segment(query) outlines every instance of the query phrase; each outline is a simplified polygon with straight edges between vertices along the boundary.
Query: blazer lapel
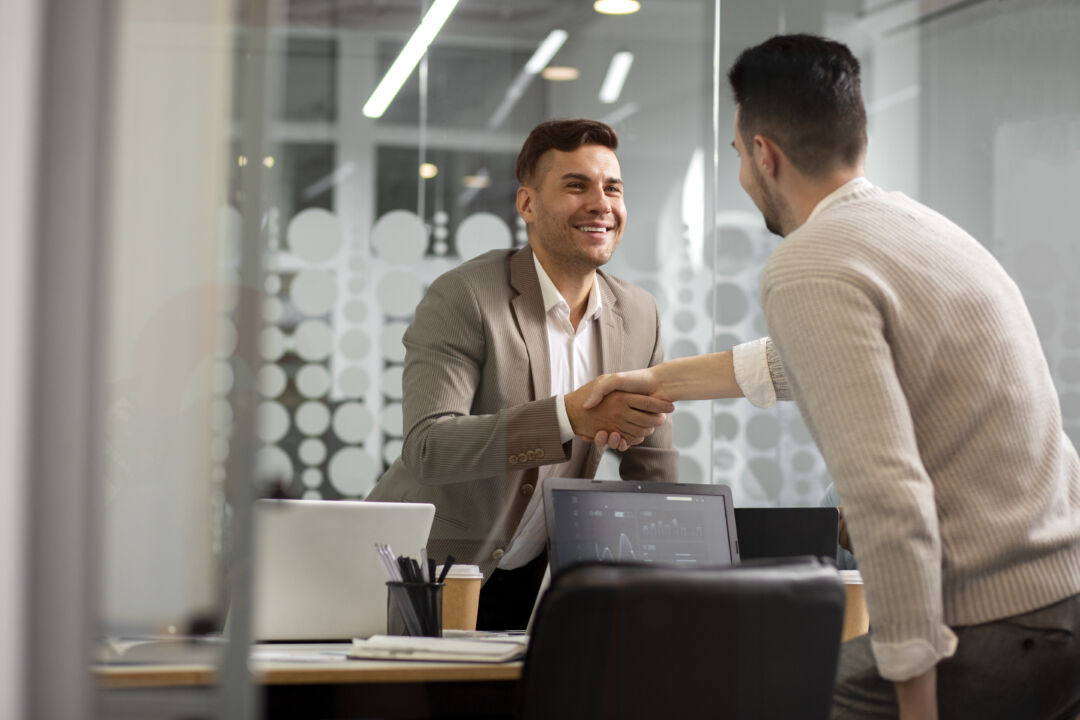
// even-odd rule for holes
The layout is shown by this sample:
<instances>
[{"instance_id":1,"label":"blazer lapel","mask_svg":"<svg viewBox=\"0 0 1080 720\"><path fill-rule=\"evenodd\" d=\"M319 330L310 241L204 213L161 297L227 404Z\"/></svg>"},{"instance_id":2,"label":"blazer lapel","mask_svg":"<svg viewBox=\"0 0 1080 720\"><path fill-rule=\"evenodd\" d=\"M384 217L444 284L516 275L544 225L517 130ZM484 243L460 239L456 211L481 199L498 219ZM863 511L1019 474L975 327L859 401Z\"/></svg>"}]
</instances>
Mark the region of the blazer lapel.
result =
<instances>
[{"instance_id":1,"label":"blazer lapel","mask_svg":"<svg viewBox=\"0 0 1080 720\"><path fill-rule=\"evenodd\" d=\"M527 246L510 256L510 284L519 294L511 300L512 309L529 356L530 371L535 395L533 399L541 399L550 396L550 363L543 298L530 246Z\"/></svg>"},{"instance_id":2,"label":"blazer lapel","mask_svg":"<svg viewBox=\"0 0 1080 720\"><path fill-rule=\"evenodd\" d=\"M601 313L600 330L601 354L601 373L606 374L623 370L622 361L626 332L621 310L616 304L614 294L611 290L606 279L602 273L597 274L603 309Z\"/></svg>"}]
</instances>

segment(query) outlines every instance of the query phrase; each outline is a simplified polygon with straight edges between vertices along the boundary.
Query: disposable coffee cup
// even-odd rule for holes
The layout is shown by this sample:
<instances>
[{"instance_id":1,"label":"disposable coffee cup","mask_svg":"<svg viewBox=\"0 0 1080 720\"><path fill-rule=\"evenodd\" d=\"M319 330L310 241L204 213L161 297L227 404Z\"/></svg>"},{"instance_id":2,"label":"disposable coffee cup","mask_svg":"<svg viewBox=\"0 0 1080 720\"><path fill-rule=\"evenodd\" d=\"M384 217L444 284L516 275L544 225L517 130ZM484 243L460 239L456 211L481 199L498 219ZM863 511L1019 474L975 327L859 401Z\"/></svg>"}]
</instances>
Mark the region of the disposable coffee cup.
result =
<instances>
[{"instance_id":1,"label":"disposable coffee cup","mask_svg":"<svg viewBox=\"0 0 1080 720\"><path fill-rule=\"evenodd\" d=\"M476 624L480 591L483 579L483 575L478 565L463 565L453 564L444 581L442 616L442 625L444 629L475 630ZM437 576L441 575L442 565L436 571Z\"/></svg>"},{"instance_id":2,"label":"disposable coffee cup","mask_svg":"<svg viewBox=\"0 0 1080 720\"><path fill-rule=\"evenodd\" d=\"M840 570L840 576L844 583L846 600L842 633L842 641L846 641L867 633L869 629L869 617L866 605L862 578L858 570Z\"/></svg>"}]
</instances>

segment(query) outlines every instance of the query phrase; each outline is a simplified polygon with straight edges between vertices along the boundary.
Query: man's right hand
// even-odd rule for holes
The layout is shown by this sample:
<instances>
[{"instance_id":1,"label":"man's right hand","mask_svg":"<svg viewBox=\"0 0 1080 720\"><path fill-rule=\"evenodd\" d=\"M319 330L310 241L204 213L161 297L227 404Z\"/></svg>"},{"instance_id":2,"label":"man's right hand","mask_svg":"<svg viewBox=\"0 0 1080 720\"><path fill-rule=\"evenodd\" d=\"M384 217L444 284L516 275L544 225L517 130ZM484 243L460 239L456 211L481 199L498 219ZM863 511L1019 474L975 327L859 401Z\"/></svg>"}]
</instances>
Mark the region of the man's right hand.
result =
<instances>
[{"instance_id":1,"label":"man's right hand","mask_svg":"<svg viewBox=\"0 0 1080 720\"><path fill-rule=\"evenodd\" d=\"M621 437L620 449L624 450L628 447L640 443L666 421L667 414L674 410L673 404L659 398L618 391L601 394L598 399L585 407L587 401L594 400L596 380L564 396L567 414L575 434L585 437L594 437L599 433L618 432Z\"/></svg>"}]
</instances>

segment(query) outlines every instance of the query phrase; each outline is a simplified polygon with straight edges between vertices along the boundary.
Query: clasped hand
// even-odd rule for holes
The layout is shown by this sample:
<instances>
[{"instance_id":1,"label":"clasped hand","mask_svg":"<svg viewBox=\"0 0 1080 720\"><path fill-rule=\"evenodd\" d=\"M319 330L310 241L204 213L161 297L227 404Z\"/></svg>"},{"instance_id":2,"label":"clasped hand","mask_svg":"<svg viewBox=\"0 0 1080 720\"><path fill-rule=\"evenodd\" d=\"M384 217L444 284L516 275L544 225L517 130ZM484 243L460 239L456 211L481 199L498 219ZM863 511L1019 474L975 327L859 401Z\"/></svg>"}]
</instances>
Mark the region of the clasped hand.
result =
<instances>
[{"instance_id":1,"label":"clasped hand","mask_svg":"<svg viewBox=\"0 0 1080 720\"><path fill-rule=\"evenodd\" d=\"M565 396L566 407L574 432L588 441L622 451L641 442L665 422L668 413L674 411L674 405L667 399L654 394L657 388L647 369L601 376Z\"/></svg>"}]
</instances>

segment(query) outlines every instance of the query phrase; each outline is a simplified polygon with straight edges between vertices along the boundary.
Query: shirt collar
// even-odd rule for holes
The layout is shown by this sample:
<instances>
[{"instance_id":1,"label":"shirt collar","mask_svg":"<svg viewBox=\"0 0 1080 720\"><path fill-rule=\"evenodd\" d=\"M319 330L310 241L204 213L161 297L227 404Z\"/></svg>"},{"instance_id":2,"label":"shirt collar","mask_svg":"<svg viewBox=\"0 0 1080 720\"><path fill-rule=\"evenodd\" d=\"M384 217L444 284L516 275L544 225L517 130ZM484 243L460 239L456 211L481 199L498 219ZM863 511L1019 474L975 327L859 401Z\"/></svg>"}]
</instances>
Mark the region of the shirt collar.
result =
<instances>
[{"instance_id":1,"label":"shirt collar","mask_svg":"<svg viewBox=\"0 0 1080 720\"><path fill-rule=\"evenodd\" d=\"M537 256L533 252L533 260L541 288L544 303L545 315L554 307L561 305L569 311L568 304L544 269ZM600 295L598 279L594 272L594 283L588 299L587 305L583 319L590 319L599 315L602 308L602 300Z\"/></svg>"},{"instance_id":2,"label":"shirt collar","mask_svg":"<svg viewBox=\"0 0 1080 720\"><path fill-rule=\"evenodd\" d=\"M806 222L808 223L827 208L848 197L857 193L872 189L875 186L866 178L861 176L851 180L837 188L818 203L807 218Z\"/></svg>"}]
</instances>

